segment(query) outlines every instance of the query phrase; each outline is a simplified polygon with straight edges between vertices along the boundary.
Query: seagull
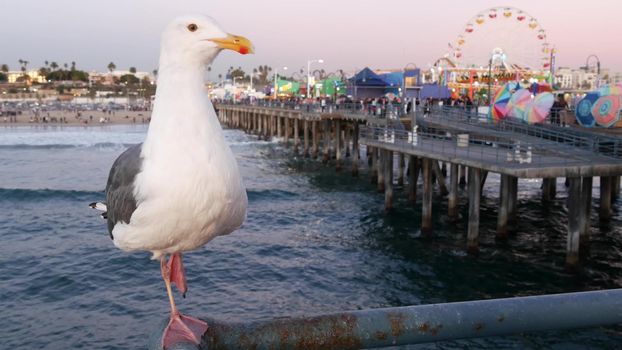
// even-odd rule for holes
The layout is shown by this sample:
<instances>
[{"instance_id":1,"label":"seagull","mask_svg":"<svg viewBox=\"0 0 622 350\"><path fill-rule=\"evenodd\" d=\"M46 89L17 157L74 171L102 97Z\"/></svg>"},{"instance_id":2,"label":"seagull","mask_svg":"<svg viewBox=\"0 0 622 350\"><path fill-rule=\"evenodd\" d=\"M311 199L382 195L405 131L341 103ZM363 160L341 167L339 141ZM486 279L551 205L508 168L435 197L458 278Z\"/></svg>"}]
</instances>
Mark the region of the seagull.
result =
<instances>
[{"instance_id":1,"label":"seagull","mask_svg":"<svg viewBox=\"0 0 622 350\"><path fill-rule=\"evenodd\" d=\"M149 128L144 142L128 149L120 155L112 165L106 187L106 203L90 203L91 207L105 212L100 215L107 220L107 227L115 246L125 251L150 251L153 259L159 261L171 308L170 320L162 336L162 346L166 349L179 342L189 342L198 345L208 326L204 321L181 314L177 309L171 287L173 283L184 296L188 291L181 253L199 248L218 236L228 234L240 227L246 218L247 194L234 156L225 139L214 109L207 95L204 79L208 66L222 50L231 50L244 54L254 53L253 44L246 38L226 33L212 18L202 15L178 17L165 29L162 36L156 96Z\"/></svg>"}]
</instances>

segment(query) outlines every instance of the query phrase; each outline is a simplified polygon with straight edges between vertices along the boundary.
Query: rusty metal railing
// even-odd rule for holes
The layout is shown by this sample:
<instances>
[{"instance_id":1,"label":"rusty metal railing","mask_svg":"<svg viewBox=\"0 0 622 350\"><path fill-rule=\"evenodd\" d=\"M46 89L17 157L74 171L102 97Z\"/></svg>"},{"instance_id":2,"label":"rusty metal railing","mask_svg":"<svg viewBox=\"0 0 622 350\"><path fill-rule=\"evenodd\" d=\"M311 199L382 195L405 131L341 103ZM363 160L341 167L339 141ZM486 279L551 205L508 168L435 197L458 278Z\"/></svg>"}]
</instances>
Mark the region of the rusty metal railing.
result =
<instances>
[{"instance_id":1,"label":"rusty metal railing","mask_svg":"<svg viewBox=\"0 0 622 350\"><path fill-rule=\"evenodd\" d=\"M471 338L507 335L528 332L595 327L622 323L622 289L473 301L353 311L308 317L281 318L245 323L229 323L208 318L209 328L203 337L203 343L198 347L182 343L174 349L303 349L352 349L373 348ZM155 336L150 349L161 349Z\"/></svg>"}]
</instances>

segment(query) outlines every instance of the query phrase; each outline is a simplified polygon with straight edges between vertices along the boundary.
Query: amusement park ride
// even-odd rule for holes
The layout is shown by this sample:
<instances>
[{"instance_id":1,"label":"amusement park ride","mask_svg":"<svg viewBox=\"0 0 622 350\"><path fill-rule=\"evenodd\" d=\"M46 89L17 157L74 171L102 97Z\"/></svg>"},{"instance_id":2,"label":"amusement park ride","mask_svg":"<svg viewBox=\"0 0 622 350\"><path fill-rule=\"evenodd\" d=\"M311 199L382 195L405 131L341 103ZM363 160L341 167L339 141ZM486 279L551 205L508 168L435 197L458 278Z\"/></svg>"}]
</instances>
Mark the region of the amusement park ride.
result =
<instances>
[{"instance_id":1,"label":"amusement park ride","mask_svg":"<svg viewBox=\"0 0 622 350\"><path fill-rule=\"evenodd\" d=\"M437 81L451 89L454 94L465 94L471 98L479 92L487 93L509 82L519 82L525 85L536 83L550 83L553 75L555 50L547 41L546 31L534 17L519 9L512 7L495 7L481 12L470 19L465 26L463 31L453 42L449 43L449 52L435 62L431 71L433 76L437 76Z\"/></svg>"}]
</instances>

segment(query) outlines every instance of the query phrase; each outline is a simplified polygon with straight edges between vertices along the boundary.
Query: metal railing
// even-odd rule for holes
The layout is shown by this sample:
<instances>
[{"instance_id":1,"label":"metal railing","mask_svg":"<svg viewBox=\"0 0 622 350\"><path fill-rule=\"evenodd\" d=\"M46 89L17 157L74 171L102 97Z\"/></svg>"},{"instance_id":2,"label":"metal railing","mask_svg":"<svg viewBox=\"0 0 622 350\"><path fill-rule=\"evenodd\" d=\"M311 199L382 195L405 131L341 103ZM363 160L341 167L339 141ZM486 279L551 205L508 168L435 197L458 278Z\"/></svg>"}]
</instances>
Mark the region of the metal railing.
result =
<instances>
[{"instance_id":1,"label":"metal railing","mask_svg":"<svg viewBox=\"0 0 622 350\"><path fill-rule=\"evenodd\" d=\"M218 350L229 349L351 349L374 348L472 338L509 335L530 332L595 327L622 324L622 289L609 290L461 302L351 311L308 317L286 317L246 323L231 323L208 319L208 330L203 336L201 345L180 344L173 349L195 350L200 349ZM152 338L148 349L161 350L161 335L166 321Z\"/></svg>"},{"instance_id":2,"label":"metal railing","mask_svg":"<svg viewBox=\"0 0 622 350\"><path fill-rule=\"evenodd\" d=\"M564 127L548 124L528 124L513 118L507 118L497 121L490 120L485 114L469 113L461 108L442 107L433 108L429 114L418 113L417 118L418 123L425 124L426 120L457 128L467 126L481 128L487 135L517 139L521 136L526 136L532 138L537 138L578 148L594 153L612 157L622 159L622 138L599 134L574 128Z\"/></svg>"},{"instance_id":3,"label":"metal railing","mask_svg":"<svg viewBox=\"0 0 622 350\"><path fill-rule=\"evenodd\" d=\"M413 150L433 156L441 156L446 159L473 161L491 166L506 167L504 168L568 166L602 163L606 162L610 159L598 158L588 152L580 152L575 149L564 144L558 144L545 141L535 142L513 141L505 139L492 140L488 137L481 137L476 134L462 133L442 133L419 131L415 132L370 126L363 126L361 130L360 139L362 143L367 144L374 142L396 146L403 150Z\"/></svg>"},{"instance_id":4,"label":"metal railing","mask_svg":"<svg viewBox=\"0 0 622 350\"><path fill-rule=\"evenodd\" d=\"M214 100L215 104L230 105L249 106L291 110L308 113L336 113L356 115L360 118L364 118L368 116L377 117L396 116L400 116L404 115L403 109L403 105L391 103L385 104L373 104L371 103L365 104L358 102L347 102L339 103L327 102L323 104L319 102L306 102L283 100L285 101L273 100L234 101L228 100Z\"/></svg>"},{"instance_id":5,"label":"metal railing","mask_svg":"<svg viewBox=\"0 0 622 350\"><path fill-rule=\"evenodd\" d=\"M374 124L378 124L378 120L387 119L395 119L408 117L414 119L416 123L424 127L433 127L432 123L443 127L452 132L467 133L473 136L478 135L483 138L512 143L532 143L544 145L548 148L556 148L558 144L589 152L595 155L607 157L618 160L622 160L622 138L602 135L576 129L550 125L528 124L516 119L508 118L497 121L490 120L486 114L477 113L476 108L441 106L429 106L425 108L419 106L414 114L406 114L403 105L390 104L386 105L379 105L356 103L342 103L321 105L321 103L303 103L295 101L255 100L239 102L225 101L216 103L230 105L251 106L299 111L309 116L335 113L343 115L347 119L352 119Z\"/></svg>"}]
</instances>

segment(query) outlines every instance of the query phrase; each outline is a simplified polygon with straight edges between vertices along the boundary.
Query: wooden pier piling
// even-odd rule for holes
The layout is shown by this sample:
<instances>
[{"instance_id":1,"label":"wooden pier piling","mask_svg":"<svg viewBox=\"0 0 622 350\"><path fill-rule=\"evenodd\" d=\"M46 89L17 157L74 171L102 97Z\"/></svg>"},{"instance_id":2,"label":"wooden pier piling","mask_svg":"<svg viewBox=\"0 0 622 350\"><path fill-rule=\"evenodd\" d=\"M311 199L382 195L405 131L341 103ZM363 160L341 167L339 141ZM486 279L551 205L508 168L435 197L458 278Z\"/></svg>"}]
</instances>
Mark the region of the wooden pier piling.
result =
<instances>
[{"instance_id":1,"label":"wooden pier piling","mask_svg":"<svg viewBox=\"0 0 622 350\"><path fill-rule=\"evenodd\" d=\"M508 222L509 212L510 190L510 176L502 174L500 184L500 202L498 214L497 227L497 237L503 239L508 238Z\"/></svg>"},{"instance_id":2,"label":"wooden pier piling","mask_svg":"<svg viewBox=\"0 0 622 350\"><path fill-rule=\"evenodd\" d=\"M331 143L330 136L330 121L327 119L323 121L323 134L324 138L323 143L323 154L322 163L327 164L330 158L330 141Z\"/></svg>"},{"instance_id":3,"label":"wooden pier piling","mask_svg":"<svg viewBox=\"0 0 622 350\"><path fill-rule=\"evenodd\" d=\"M338 119L334 122L335 126L335 155L336 161L335 168L337 172L341 171L342 165L342 140L341 135L342 137L341 128L341 123Z\"/></svg>"},{"instance_id":4,"label":"wooden pier piling","mask_svg":"<svg viewBox=\"0 0 622 350\"><path fill-rule=\"evenodd\" d=\"M556 178L543 178L542 183L542 197L543 201L547 201L547 202L555 199L556 195Z\"/></svg>"},{"instance_id":5,"label":"wooden pier piling","mask_svg":"<svg viewBox=\"0 0 622 350\"><path fill-rule=\"evenodd\" d=\"M437 160L432 162L433 173L435 176L442 196L446 196L449 192L446 185L445 180L445 178Z\"/></svg>"},{"instance_id":6,"label":"wooden pier piling","mask_svg":"<svg viewBox=\"0 0 622 350\"><path fill-rule=\"evenodd\" d=\"M293 122L294 124L293 128L294 140L294 150L293 150L296 155L299 153L300 140L299 139L299 120L298 118L294 118Z\"/></svg>"},{"instance_id":7,"label":"wooden pier piling","mask_svg":"<svg viewBox=\"0 0 622 350\"><path fill-rule=\"evenodd\" d=\"M427 158L423 158L422 161L423 192L422 199L422 218L421 231L422 235L431 235L433 229L432 226L432 160Z\"/></svg>"},{"instance_id":8,"label":"wooden pier piling","mask_svg":"<svg viewBox=\"0 0 622 350\"><path fill-rule=\"evenodd\" d=\"M377 190L379 193L383 193L385 189L385 173L384 169L385 163L385 154L383 149L375 149L375 151L378 155L377 178Z\"/></svg>"},{"instance_id":9,"label":"wooden pier piling","mask_svg":"<svg viewBox=\"0 0 622 350\"><path fill-rule=\"evenodd\" d=\"M385 212L390 212L393 208L393 195L394 197L393 190L393 151L385 150L383 159L384 159L385 184Z\"/></svg>"},{"instance_id":10,"label":"wooden pier piling","mask_svg":"<svg viewBox=\"0 0 622 350\"><path fill-rule=\"evenodd\" d=\"M352 175L356 177L359 173L359 163L360 159L359 142L358 137L359 131L359 127L358 123L354 123L353 127L352 142Z\"/></svg>"},{"instance_id":11,"label":"wooden pier piling","mask_svg":"<svg viewBox=\"0 0 622 350\"><path fill-rule=\"evenodd\" d=\"M508 180L509 180L508 206L508 224L511 232L515 232L517 229L517 223L518 201L518 178L514 176L509 176Z\"/></svg>"},{"instance_id":12,"label":"wooden pier piling","mask_svg":"<svg viewBox=\"0 0 622 350\"><path fill-rule=\"evenodd\" d=\"M601 220L608 220L611 215L611 211L612 195L611 197L612 189L612 178L609 176L600 176L600 207L599 216Z\"/></svg>"},{"instance_id":13,"label":"wooden pier piling","mask_svg":"<svg viewBox=\"0 0 622 350\"><path fill-rule=\"evenodd\" d=\"M585 255L589 252L590 234L590 220L592 197L592 191L593 181L592 177L583 177L582 179L581 200L581 217L579 222L583 224L580 230L580 251L581 255Z\"/></svg>"},{"instance_id":14,"label":"wooden pier piling","mask_svg":"<svg viewBox=\"0 0 622 350\"><path fill-rule=\"evenodd\" d=\"M464 188L466 185L466 178L467 168L465 165L461 165L460 168L460 172L459 185Z\"/></svg>"},{"instance_id":15,"label":"wooden pier piling","mask_svg":"<svg viewBox=\"0 0 622 350\"><path fill-rule=\"evenodd\" d=\"M371 182L372 184L376 184L378 176L378 156L377 149L374 147L368 147L367 152L368 159L372 160L371 161L371 167L370 165L371 173Z\"/></svg>"},{"instance_id":16,"label":"wooden pier piling","mask_svg":"<svg viewBox=\"0 0 622 350\"><path fill-rule=\"evenodd\" d=\"M449 194L448 199L448 215L451 222L456 222L458 219L458 197L459 165L451 162L450 169Z\"/></svg>"},{"instance_id":17,"label":"wooden pier piling","mask_svg":"<svg viewBox=\"0 0 622 350\"><path fill-rule=\"evenodd\" d=\"M415 203L417 194L417 184L419 176L420 168L419 163L419 159L415 156L409 154L408 168L409 166L409 175L408 198L410 202Z\"/></svg>"},{"instance_id":18,"label":"wooden pier piling","mask_svg":"<svg viewBox=\"0 0 622 350\"><path fill-rule=\"evenodd\" d=\"M397 185L403 188L404 184L404 178L405 162L405 158L404 153L399 152L401 153L398 153L398 170Z\"/></svg>"},{"instance_id":19,"label":"wooden pier piling","mask_svg":"<svg viewBox=\"0 0 622 350\"><path fill-rule=\"evenodd\" d=\"M480 168L469 167L468 183L469 199L469 217L467 237L467 250L469 253L476 254L479 252L479 237L480 205L481 192L482 172Z\"/></svg>"},{"instance_id":20,"label":"wooden pier piling","mask_svg":"<svg viewBox=\"0 0 622 350\"><path fill-rule=\"evenodd\" d=\"M313 159L317 159L318 158L319 144L318 125L319 121L312 121L312 130L311 128L312 136L312 153L311 155Z\"/></svg>"},{"instance_id":21,"label":"wooden pier piling","mask_svg":"<svg viewBox=\"0 0 622 350\"><path fill-rule=\"evenodd\" d=\"M305 119L303 122L303 157L308 158L309 158L310 154L309 149L309 121Z\"/></svg>"},{"instance_id":22,"label":"wooden pier piling","mask_svg":"<svg viewBox=\"0 0 622 350\"><path fill-rule=\"evenodd\" d=\"M577 177L569 178L569 187L568 189L569 193L567 201L568 213L568 229L567 246L566 265L569 267L574 267L578 264L579 260L580 234L584 224L581 220L582 218L581 212L585 212L582 210L581 197L581 193L582 187L581 182L581 178Z\"/></svg>"},{"instance_id":23,"label":"wooden pier piling","mask_svg":"<svg viewBox=\"0 0 622 350\"><path fill-rule=\"evenodd\" d=\"M285 148L289 148L290 126L290 119L289 117L285 117L284 120L284 144Z\"/></svg>"}]
</instances>

